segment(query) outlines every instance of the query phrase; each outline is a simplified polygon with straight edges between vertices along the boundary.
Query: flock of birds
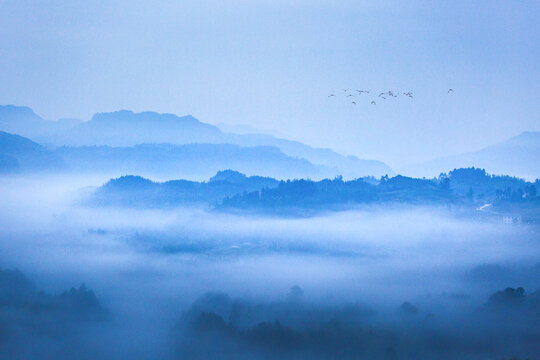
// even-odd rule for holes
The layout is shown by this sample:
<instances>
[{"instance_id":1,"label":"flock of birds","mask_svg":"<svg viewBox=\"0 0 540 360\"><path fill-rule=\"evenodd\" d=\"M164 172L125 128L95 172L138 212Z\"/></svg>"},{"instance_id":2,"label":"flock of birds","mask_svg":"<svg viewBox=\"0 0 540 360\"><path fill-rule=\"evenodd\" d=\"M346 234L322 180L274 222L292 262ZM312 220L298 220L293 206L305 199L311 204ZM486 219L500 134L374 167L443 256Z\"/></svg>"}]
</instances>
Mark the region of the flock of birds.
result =
<instances>
[{"instance_id":1,"label":"flock of birds","mask_svg":"<svg viewBox=\"0 0 540 360\"><path fill-rule=\"evenodd\" d=\"M403 92L395 92L390 90L386 92L382 92L378 94L377 99L385 100L389 98L396 98L399 96L403 96L407 97L411 99L414 98L413 91ZM353 98L352 99L350 104L357 105L355 98L363 95L364 94L368 95L372 92L369 90L356 90L357 94L352 90L350 89L343 89L344 94L347 99ZM376 105L377 103L374 98L371 101L371 105ZM333 93L329 95L328 94L328 98L336 97L337 96ZM449 94L454 92L454 90L450 88L447 92Z\"/></svg>"}]
</instances>

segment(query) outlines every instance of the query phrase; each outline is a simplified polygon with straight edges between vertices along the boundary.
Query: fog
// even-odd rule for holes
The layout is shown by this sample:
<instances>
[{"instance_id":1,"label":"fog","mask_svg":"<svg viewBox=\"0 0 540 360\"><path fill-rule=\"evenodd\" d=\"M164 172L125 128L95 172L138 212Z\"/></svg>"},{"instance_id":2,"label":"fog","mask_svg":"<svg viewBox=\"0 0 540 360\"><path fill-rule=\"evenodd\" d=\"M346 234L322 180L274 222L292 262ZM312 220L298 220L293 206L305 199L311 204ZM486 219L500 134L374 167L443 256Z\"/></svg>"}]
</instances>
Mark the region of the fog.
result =
<instances>
[{"instance_id":1,"label":"fog","mask_svg":"<svg viewBox=\"0 0 540 360\"><path fill-rule=\"evenodd\" d=\"M69 321L69 330L51 333L49 325L30 330L3 312L0 333L19 342L0 341L0 354L16 354L21 358L61 356L79 358L314 358L313 343L320 347L319 356L328 358L333 348L325 345L334 342L324 324L334 324L343 342L332 356L339 358L424 358L435 354L441 358L473 358L530 357L538 354L540 337L538 297L531 297L540 286L540 240L538 227L471 220L443 208L372 206L351 211L292 217L230 214L205 207L156 210L86 206L84 196L108 179L85 177L4 177L0 179L0 269L19 269L39 290L54 296L84 283L110 316L95 322ZM522 319L513 326L495 315L486 315L491 295L508 287L523 287L531 307L502 315ZM281 340L270 347L261 329ZM263 321L271 328L256 327ZM457 350L447 350L451 343ZM313 341L313 332L320 341Z\"/></svg>"}]
</instances>

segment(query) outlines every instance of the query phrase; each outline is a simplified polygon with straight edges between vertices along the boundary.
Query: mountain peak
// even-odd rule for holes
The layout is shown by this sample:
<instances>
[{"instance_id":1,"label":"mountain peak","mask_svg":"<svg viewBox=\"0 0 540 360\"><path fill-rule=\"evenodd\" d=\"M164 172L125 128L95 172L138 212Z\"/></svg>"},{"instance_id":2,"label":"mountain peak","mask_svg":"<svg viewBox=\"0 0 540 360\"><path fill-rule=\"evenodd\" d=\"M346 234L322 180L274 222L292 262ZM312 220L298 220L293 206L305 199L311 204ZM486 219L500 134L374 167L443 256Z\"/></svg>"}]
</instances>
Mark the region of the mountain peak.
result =
<instances>
[{"instance_id":1,"label":"mountain peak","mask_svg":"<svg viewBox=\"0 0 540 360\"><path fill-rule=\"evenodd\" d=\"M9 127L14 127L18 124L25 126L34 125L38 122L43 121L31 108L25 106L7 105L0 105L0 124L7 126L2 130L14 131Z\"/></svg>"},{"instance_id":2,"label":"mountain peak","mask_svg":"<svg viewBox=\"0 0 540 360\"><path fill-rule=\"evenodd\" d=\"M26 115L37 116L31 108L26 106L20 106L9 104L7 105L0 105L0 113Z\"/></svg>"},{"instance_id":3,"label":"mountain peak","mask_svg":"<svg viewBox=\"0 0 540 360\"><path fill-rule=\"evenodd\" d=\"M236 171L228 169L226 170L222 170L218 171L216 175L209 179L209 182L226 181L224 182L235 183L240 183L244 182L247 178L247 176L237 171Z\"/></svg>"},{"instance_id":4,"label":"mountain peak","mask_svg":"<svg viewBox=\"0 0 540 360\"><path fill-rule=\"evenodd\" d=\"M164 122L176 122L198 124L204 124L191 115L179 116L169 113L160 113L151 111L147 111L136 113L130 110L117 110L119 111L97 113L91 118L90 122L139 122L137 123L146 122L154 122L154 125L157 125L157 122L163 123Z\"/></svg>"},{"instance_id":5,"label":"mountain peak","mask_svg":"<svg viewBox=\"0 0 540 360\"><path fill-rule=\"evenodd\" d=\"M195 144L228 144L244 147L266 147L268 148L247 149L243 152L246 156L251 150L258 151L264 150L265 155L275 157L270 160L277 164L284 159L284 155L300 161L304 160L310 163L336 175L340 174L347 178L355 178L368 175L379 176L386 174L393 174L392 170L382 162L370 160L362 160L354 156L344 156L329 149L319 149L294 141L263 134L243 134L225 133L216 126L200 121L191 115L179 116L172 114L147 111L137 113L125 109L112 112L97 113L88 121L83 122L71 121L47 121L34 114L30 108L24 110L34 117L20 116L0 116L0 130L22 135L42 143L58 146L98 146L105 145L119 147L129 147L139 144L160 144L167 143L176 145ZM268 168L260 160L253 163L261 171L265 172ZM15 108L9 105L9 109Z\"/></svg>"},{"instance_id":6,"label":"mountain peak","mask_svg":"<svg viewBox=\"0 0 540 360\"><path fill-rule=\"evenodd\" d=\"M484 148L477 151L439 158L434 159L424 163L412 165L403 170L408 174L414 176L436 176L441 173L457 168L480 167L493 174L499 174L510 173L517 176L533 180L539 177L540 171L539 162L540 150L540 132L534 131L527 131L519 134L506 140Z\"/></svg>"}]
</instances>

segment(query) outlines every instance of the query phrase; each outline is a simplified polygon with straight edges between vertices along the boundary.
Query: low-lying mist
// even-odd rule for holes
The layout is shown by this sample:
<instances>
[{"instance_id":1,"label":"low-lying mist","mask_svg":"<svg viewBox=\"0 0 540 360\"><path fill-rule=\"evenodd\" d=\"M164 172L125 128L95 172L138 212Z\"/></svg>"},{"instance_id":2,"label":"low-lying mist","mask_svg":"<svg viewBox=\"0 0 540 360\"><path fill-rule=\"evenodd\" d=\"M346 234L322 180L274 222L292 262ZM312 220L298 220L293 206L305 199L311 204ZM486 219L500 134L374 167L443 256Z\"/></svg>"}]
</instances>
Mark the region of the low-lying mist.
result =
<instances>
[{"instance_id":1,"label":"low-lying mist","mask_svg":"<svg viewBox=\"0 0 540 360\"><path fill-rule=\"evenodd\" d=\"M296 218L229 214L205 208L180 208L165 210L86 207L79 201L84 194L105 181L101 178L5 178L0 179L0 270L18 270L48 301L34 294L20 306L8 301L2 304L0 332L0 357L34 358L38 354L43 358L65 357L82 358L266 358L465 359L487 359L516 356L535 358L540 352L540 298L536 292L540 287L540 240L538 227L478 221L459 217L440 209L421 207L375 207ZM48 310L61 308L67 299L87 299L85 289L90 289L108 316L91 321ZM508 287L514 288L495 296L491 295ZM54 320L61 315L64 322Z\"/></svg>"}]
</instances>

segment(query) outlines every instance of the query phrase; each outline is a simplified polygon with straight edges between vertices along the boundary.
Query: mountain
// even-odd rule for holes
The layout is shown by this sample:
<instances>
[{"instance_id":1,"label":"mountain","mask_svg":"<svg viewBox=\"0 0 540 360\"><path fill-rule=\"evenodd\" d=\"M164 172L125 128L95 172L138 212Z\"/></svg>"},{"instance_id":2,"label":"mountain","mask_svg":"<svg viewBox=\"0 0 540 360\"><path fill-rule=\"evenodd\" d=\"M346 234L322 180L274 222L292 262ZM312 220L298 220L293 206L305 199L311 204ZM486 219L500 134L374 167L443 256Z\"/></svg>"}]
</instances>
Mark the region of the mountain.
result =
<instances>
[{"instance_id":1,"label":"mountain","mask_svg":"<svg viewBox=\"0 0 540 360\"><path fill-rule=\"evenodd\" d=\"M51 122L47 122L33 112L33 110L27 107L22 107L10 105L3 106L0 106L0 130L10 133L14 133L29 137L50 136L54 131L54 124Z\"/></svg>"},{"instance_id":2,"label":"mountain","mask_svg":"<svg viewBox=\"0 0 540 360\"><path fill-rule=\"evenodd\" d=\"M360 179L345 181L339 178L318 181L304 180L281 181L276 187L241 193L226 197L216 208L224 210L292 214L296 213L309 214L332 210L345 210L361 206L432 206L449 209L456 215L465 214L474 218L499 221L507 217L528 223L540 223L540 182L533 183L507 175L501 176L487 174L484 169L468 168L454 170L447 175L438 179L424 179L405 177L400 175L390 178L385 176L375 183Z\"/></svg>"},{"instance_id":3,"label":"mountain","mask_svg":"<svg viewBox=\"0 0 540 360\"><path fill-rule=\"evenodd\" d=\"M228 134L227 138L229 142L239 144L245 146L253 146L259 144L263 144L271 146L275 146L288 155L306 159L315 164L324 166L332 170L335 175L342 175L346 178L350 179L367 176L373 176L377 177L394 174L393 170L387 165L381 161L360 159L354 156L344 156L329 149L319 148L314 148L296 141L277 138L269 135L255 134L242 135L232 134Z\"/></svg>"},{"instance_id":4,"label":"mountain","mask_svg":"<svg viewBox=\"0 0 540 360\"><path fill-rule=\"evenodd\" d=\"M230 170L226 170L218 171L214 176L209 179L208 183L225 183L234 184L238 185L243 186L247 189L250 188L260 189L265 188L271 188L277 186L278 181L270 177L256 176L249 176L249 177L242 173L236 171Z\"/></svg>"},{"instance_id":5,"label":"mountain","mask_svg":"<svg viewBox=\"0 0 540 360\"><path fill-rule=\"evenodd\" d=\"M95 205L116 205L134 207L150 207L155 208L176 206L195 205L233 212L241 211L283 214L314 214L321 211L338 210L345 210L361 206L433 206L451 209L456 212L499 221L505 216L520 217L526 223L539 223L540 195L540 183L532 183L518 178L507 176L490 175L482 169L468 168L454 170L447 175L438 179L422 179L406 177L400 175L390 178L385 176L375 183L366 178L346 181L339 177L317 181L303 179L280 181L269 177L249 176L230 170L220 171L208 181L175 180L163 182L155 182L139 176L125 176L111 180L90 195L89 202Z\"/></svg>"},{"instance_id":6,"label":"mountain","mask_svg":"<svg viewBox=\"0 0 540 360\"><path fill-rule=\"evenodd\" d=\"M0 131L0 173L28 172L35 171L56 171L65 169L66 165L62 159L56 154L51 152L44 147L26 138Z\"/></svg>"},{"instance_id":7,"label":"mountain","mask_svg":"<svg viewBox=\"0 0 540 360\"><path fill-rule=\"evenodd\" d=\"M437 158L428 162L412 165L403 169L402 173L412 176L424 176L429 177L438 176L440 173L447 172L453 169L469 167L473 166L482 168L491 173L498 174L502 174L506 173L532 180L540 178L540 132L524 132L505 141L474 152L465 153L463 154Z\"/></svg>"},{"instance_id":8,"label":"mountain","mask_svg":"<svg viewBox=\"0 0 540 360\"><path fill-rule=\"evenodd\" d=\"M373 160L363 160L353 156L343 156L329 149L314 148L299 142L282 139L270 135L256 134L241 134L227 133L212 125L204 123L189 115L180 117L172 114L161 114L153 112L134 113L126 110L96 114L88 122L68 121L52 121L44 120L35 114L30 108L10 106L0 107L0 130L4 129L21 134L41 143L59 146L93 146L100 145L128 147L144 143L169 143L175 145L183 145L193 143L231 144L243 146L270 146L277 147L287 156L305 159L315 165L323 165L334 175L344 175L347 179L370 175L377 176L394 173L385 163Z\"/></svg>"},{"instance_id":9,"label":"mountain","mask_svg":"<svg viewBox=\"0 0 540 360\"><path fill-rule=\"evenodd\" d=\"M172 114L160 114L153 112L134 113L126 110L116 111L117 112L95 114L90 120L66 131L59 132L51 138L54 143L59 145L76 146L106 145L115 146L131 146L144 143L168 143L175 144L198 143L213 143L218 141L222 133L218 128L201 122L190 115L179 117Z\"/></svg>"},{"instance_id":10,"label":"mountain","mask_svg":"<svg viewBox=\"0 0 540 360\"><path fill-rule=\"evenodd\" d=\"M36 114L29 107L25 107L10 105L0 105L0 130L5 132L17 134L34 140L43 143L51 143L50 138L58 133L66 132L72 128L82 125L82 121L75 119L61 119L57 121L51 121L45 120Z\"/></svg>"},{"instance_id":11,"label":"mountain","mask_svg":"<svg viewBox=\"0 0 540 360\"><path fill-rule=\"evenodd\" d=\"M245 147L228 144L195 144L182 145L160 144L144 144L127 147L95 146L67 147L60 147L55 150L55 154L64 159L72 171L79 172L89 172L118 175L123 174L136 174L156 178L207 178L222 169L227 168L234 169L249 174L258 174L279 178L320 177L329 176L331 171L322 166L316 166L306 160L294 158L286 155L276 147L263 146Z\"/></svg>"},{"instance_id":12,"label":"mountain","mask_svg":"<svg viewBox=\"0 0 540 360\"><path fill-rule=\"evenodd\" d=\"M109 181L98 189L91 195L90 203L97 205L117 205L135 207L166 207L182 205L209 205L216 204L226 197L236 194L257 191L264 188L272 188L278 185L278 181L269 177L253 176L249 177L236 171L226 170L219 172L207 182L199 182L184 180L174 180L163 182L155 182L139 176L123 176Z\"/></svg>"}]
</instances>

